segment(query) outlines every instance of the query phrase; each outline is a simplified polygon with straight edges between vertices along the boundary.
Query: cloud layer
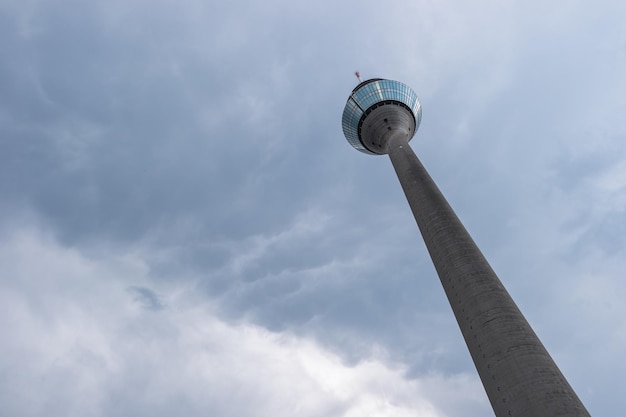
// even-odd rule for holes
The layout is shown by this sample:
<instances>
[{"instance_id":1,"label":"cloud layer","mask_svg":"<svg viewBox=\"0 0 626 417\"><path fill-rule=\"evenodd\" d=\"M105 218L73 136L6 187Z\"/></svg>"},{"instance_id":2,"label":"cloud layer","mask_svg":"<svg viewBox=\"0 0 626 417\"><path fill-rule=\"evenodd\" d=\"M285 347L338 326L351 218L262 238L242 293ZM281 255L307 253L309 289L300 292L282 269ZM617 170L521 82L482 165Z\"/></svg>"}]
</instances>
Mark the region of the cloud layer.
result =
<instances>
[{"instance_id":1,"label":"cloud layer","mask_svg":"<svg viewBox=\"0 0 626 417\"><path fill-rule=\"evenodd\" d=\"M394 78L414 87L423 103L424 120L412 145L594 416L609 416L626 407L620 388L626 329L625 288L626 98L626 35L623 2L608 0L598 2L464 1L321 2L118 1L30 0L0 3L0 307L7 336L0 343L1 415L109 415L113 414L264 415L485 415L489 407L389 161L355 153L341 136L340 115L358 68L364 76Z\"/></svg>"}]
</instances>

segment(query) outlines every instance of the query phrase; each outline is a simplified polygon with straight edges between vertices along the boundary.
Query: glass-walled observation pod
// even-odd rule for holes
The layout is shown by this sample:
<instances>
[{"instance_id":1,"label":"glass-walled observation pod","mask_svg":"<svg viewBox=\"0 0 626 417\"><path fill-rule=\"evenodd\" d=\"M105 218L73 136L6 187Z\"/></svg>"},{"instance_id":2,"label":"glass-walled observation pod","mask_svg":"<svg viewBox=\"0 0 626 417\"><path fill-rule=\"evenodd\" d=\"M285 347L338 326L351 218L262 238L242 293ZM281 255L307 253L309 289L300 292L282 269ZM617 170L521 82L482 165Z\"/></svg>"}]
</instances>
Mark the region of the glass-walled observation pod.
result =
<instances>
[{"instance_id":1,"label":"glass-walled observation pod","mask_svg":"<svg viewBox=\"0 0 626 417\"><path fill-rule=\"evenodd\" d=\"M360 140L359 131L359 127L367 114L381 102L389 101L402 103L414 114L416 130L419 125L421 120L421 107L416 94L413 90L404 84L396 81L383 79L370 79L359 84L353 91L347 101L342 118L342 125L344 134L349 143L356 149L367 154L374 154L365 148Z\"/></svg>"}]
</instances>

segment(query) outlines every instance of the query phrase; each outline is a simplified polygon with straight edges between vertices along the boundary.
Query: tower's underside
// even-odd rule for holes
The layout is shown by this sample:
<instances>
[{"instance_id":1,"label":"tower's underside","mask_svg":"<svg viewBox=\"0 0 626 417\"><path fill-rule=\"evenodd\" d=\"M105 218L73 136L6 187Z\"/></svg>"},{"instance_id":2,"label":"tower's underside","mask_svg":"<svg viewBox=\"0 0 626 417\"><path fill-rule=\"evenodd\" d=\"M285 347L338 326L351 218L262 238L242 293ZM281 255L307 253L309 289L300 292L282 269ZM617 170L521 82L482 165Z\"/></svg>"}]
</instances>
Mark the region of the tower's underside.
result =
<instances>
[{"instance_id":1,"label":"tower's underside","mask_svg":"<svg viewBox=\"0 0 626 417\"><path fill-rule=\"evenodd\" d=\"M403 84L388 80L374 79L363 82L353 90L344 110L342 121L344 133L352 146L364 153L389 155L420 230L491 404L497 417L528 417L589 416L587 411L546 350L490 266L411 148L408 143L420 123L421 107L414 92Z\"/></svg>"},{"instance_id":2,"label":"tower's underside","mask_svg":"<svg viewBox=\"0 0 626 417\"><path fill-rule=\"evenodd\" d=\"M369 109L359 126L359 137L363 145L372 153L383 154L387 153L387 143L389 138L397 136L402 136L408 142L416 131L416 122L414 117L410 110L401 103L389 101L380 104L380 106Z\"/></svg>"}]
</instances>

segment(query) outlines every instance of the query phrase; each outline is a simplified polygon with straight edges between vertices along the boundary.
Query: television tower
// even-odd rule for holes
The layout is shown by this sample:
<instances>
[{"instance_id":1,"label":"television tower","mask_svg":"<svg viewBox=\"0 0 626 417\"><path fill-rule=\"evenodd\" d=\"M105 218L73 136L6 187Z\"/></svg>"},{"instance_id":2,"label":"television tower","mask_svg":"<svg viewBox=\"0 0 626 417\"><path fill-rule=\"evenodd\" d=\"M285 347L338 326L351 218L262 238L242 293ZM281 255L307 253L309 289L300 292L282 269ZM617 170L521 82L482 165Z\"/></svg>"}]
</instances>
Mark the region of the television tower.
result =
<instances>
[{"instance_id":1,"label":"television tower","mask_svg":"<svg viewBox=\"0 0 626 417\"><path fill-rule=\"evenodd\" d=\"M408 86L396 81L375 78L360 82L348 98L342 117L343 131L348 142L356 149L366 154L389 155L457 321L496 417L518 417L590 416L586 409L522 314L501 282L409 145L410 141L420 124L422 112L417 96Z\"/></svg>"}]
</instances>

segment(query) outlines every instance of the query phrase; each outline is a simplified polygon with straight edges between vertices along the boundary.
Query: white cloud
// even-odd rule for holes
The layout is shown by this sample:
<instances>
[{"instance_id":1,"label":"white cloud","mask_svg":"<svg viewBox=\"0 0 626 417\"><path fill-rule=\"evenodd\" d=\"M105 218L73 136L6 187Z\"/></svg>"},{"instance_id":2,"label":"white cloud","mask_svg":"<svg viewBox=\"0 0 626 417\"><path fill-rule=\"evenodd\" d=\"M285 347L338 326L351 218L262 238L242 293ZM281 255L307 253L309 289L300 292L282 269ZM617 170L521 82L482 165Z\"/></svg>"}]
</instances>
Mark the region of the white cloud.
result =
<instances>
[{"instance_id":1,"label":"white cloud","mask_svg":"<svg viewBox=\"0 0 626 417\"><path fill-rule=\"evenodd\" d=\"M438 374L411 380L404 378L403 367L387 364L384 355L348 366L336 355L309 339L272 332L245 322L227 323L217 318L210 306L188 294L184 289L163 285L157 292L164 302L163 309L148 309L127 291L130 286L147 285L148 269L142 260L130 255L90 259L73 249L62 247L39 232L22 230L6 234L0 245L0 263L4 270L0 288L0 325L5 331L1 342L0 414L21 416L169 415L175 410L185 415L308 416L443 416L450 407L481 409L484 405L476 379L461 375L445 378ZM453 389L461 395L452 401L444 394Z\"/></svg>"}]
</instances>

